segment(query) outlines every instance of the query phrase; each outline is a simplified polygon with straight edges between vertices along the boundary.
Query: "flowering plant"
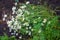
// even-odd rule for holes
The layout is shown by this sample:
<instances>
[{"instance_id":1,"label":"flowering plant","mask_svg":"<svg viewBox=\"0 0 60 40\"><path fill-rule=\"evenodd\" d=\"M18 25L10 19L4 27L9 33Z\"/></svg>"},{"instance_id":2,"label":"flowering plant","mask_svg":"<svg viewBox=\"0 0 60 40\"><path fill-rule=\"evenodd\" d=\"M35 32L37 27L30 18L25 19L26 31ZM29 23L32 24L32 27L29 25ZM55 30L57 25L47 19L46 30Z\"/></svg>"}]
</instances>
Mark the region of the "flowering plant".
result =
<instances>
[{"instance_id":1,"label":"flowering plant","mask_svg":"<svg viewBox=\"0 0 60 40\"><path fill-rule=\"evenodd\" d=\"M13 29L14 31L14 33L11 33L13 35L19 36L19 37L19 39L25 40L24 39L24 38L25 35L28 36L30 37L27 37L31 40L46 40L48 37L50 40L50 37L51 39L50 34L54 34L52 33L51 33L55 26L56 26L57 20L58 17L57 17L53 15L54 11L48 8L47 6L43 5L38 5L28 4L30 2L25 3L27 4L20 4L19 5L18 9L17 7L13 7L12 9L13 13L12 12L13 16L12 15L11 20L8 20L7 23L10 30L8 31L11 32ZM22 34L20 37L19 34L17 34L20 33ZM22 36L23 34L24 35L24 36L23 36ZM26 40L28 40L27 38ZM19 32L17 33L16 32L17 32Z\"/></svg>"}]
</instances>

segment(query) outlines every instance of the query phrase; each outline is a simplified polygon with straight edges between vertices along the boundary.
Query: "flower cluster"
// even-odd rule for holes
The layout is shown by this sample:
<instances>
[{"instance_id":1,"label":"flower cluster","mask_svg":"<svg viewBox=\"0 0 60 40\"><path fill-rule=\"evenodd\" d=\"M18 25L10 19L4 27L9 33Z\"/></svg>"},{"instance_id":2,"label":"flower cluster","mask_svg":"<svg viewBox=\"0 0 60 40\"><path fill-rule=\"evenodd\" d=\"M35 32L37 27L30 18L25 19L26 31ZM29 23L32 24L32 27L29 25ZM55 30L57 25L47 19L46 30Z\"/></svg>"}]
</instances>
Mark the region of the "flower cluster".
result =
<instances>
[{"instance_id":1,"label":"flower cluster","mask_svg":"<svg viewBox=\"0 0 60 40\"><path fill-rule=\"evenodd\" d=\"M25 21L27 20L27 16L26 18L24 14L29 15L31 13L29 11L24 8L28 7L26 6L29 2L26 2L26 5L21 6L20 6L18 10L17 7L13 6L12 9L13 12L11 13L14 15L11 16L11 20L8 20L7 23L9 28L9 32L11 32L13 30L17 32L18 30L23 31L25 31L21 29L23 29L23 26L26 31L25 32L29 34L27 35L31 35L31 31L28 30L29 28L31 30L31 26L29 25L29 21ZM10 33L13 34L17 34L15 33ZM19 38L21 38L20 36ZM16 11L16 9L17 9L17 10ZM5 16L6 18L6 15ZM29 27L28 28L28 26L29 26ZM32 30L33 32L33 29Z\"/></svg>"}]
</instances>

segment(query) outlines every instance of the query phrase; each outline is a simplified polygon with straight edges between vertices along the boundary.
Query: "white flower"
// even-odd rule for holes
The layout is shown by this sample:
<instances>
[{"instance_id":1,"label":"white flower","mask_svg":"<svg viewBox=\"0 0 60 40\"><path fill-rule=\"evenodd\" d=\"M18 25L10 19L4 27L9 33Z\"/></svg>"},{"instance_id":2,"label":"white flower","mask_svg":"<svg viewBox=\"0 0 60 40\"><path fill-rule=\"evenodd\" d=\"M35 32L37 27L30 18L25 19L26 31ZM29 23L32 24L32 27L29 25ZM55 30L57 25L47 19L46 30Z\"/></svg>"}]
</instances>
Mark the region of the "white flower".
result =
<instances>
[{"instance_id":1,"label":"white flower","mask_svg":"<svg viewBox=\"0 0 60 40\"><path fill-rule=\"evenodd\" d=\"M19 24L15 21L14 24L15 25Z\"/></svg>"},{"instance_id":2,"label":"white flower","mask_svg":"<svg viewBox=\"0 0 60 40\"><path fill-rule=\"evenodd\" d=\"M27 1L26 4L29 4L31 2Z\"/></svg>"},{"instance_id":3,"label":"white flower","mask_svg":"<svg viewBox=\"0 0 60 40\"><path fill-rule=\"evenodd\" d=\"M3 18L3 21L5 21L5 18Z\"/></svg>"},{"instance_id":4,"label":"white flower","mask_svg":"<svg viewBox=\"0 0 60 40\"><path fill-rule=\"evenodd\" d=\"M15 29L13 25L11 25L10 29L11 27L11 29Z\"/></svg>"},{"instance_id":5,"label":"white flower","mask_svg":"<svg viewBox=\"0 0 60 40\"><path fill-rule=\"evenodd\" d=\"M39 20L41 17L38 17Z\"/></svg>"},{"instance_id":6,"label":"white flower","mask_svg":"<svg viewBox=\"0 0 60 40\"><path fill-rule=\"evenodd\" d=\"M17 14L16 19L21 19L19 18L23 15L21 14Z\"/></svg>"},{"instance_id":7,"label":"white flower","mask_svg":"<svg viewBox=\"0 0 60 40\"><path fill-rule=\"evenodd\" d=\"M21 14L24 12L20 9L19 8L17 12L19 12Z\"/></svg>"},{"instance_id":8,"label":"white flower","mask_svg":"<svg viewBox=\"0 0 60 40\"><path fill-rule=\"evenodd\" d=\"M31 35L31 32L29 32L28 35Z\"/></svg>"},{"instance_id":9,"label":"white flower","mask_svg":"<svg viewBox=\"0 0 60 40\"><path fill-rule=\"evenodd\" d=\"M31 29L31 31L34 31L34 29Z\"/></svg>"},{"instance_id":10,"label":"white flower","mask_svg":"<svg viewBox=\"0 0 60 40\"><path fill-rule=\"evenodd\" d=\"M16 36L18 36L18 33L16 33Z\"/></svg>"},{"instance_id":11,"label":"white flower","mask_svg":"<svg viewBox=\"0 0 60 40\"><path fill-rule=\"evenodd\" d=\"M25 32L28 33L28 31Z\"/></svg>"},{"instance_id":12,"label":"white flower","mask_svg":"<svg viewBox=\"0 0 60 40\"><path fill-rule=\"evenodd\" d=\"M16 10L15 12L16 8L17 7L12 7L12 12L13 10L12 14L15 14Z\"/></svg>"},{"instance_id":13,"label":"white flower","mask_svg":"<svg viewBox=\"0 0 60 40\"><path fill-rule=\"evenodd\" d=\"M16 26L17 25L13 25L11 28L15 30L17 29Z\"/></svg>"},{"instance_id":14,"label":"white flower","mask_svg":"<svg viewBox=\"0 0 60 40\"><path fill-rule=\"evenodd\" d=\"M42 26L45 26L43 25L45 24L41 23Z\"/></svg>"},{"instance_id":15,"label":"white flower","mask_svg":"<svg viewBox=\"0 0 60 40\"><path fill-rule=\"evenodd\" d=\"M4 16L5 17L7 17L6 13Z\"/></svg>"},{"instance_id":16,"label":"white flower","mask_svg":"<svg viewBox=\"0 0 60 40\"><path fill-rule=\"evenodd\" d=\"M38 22L34 20L33 23L37 23Z\"/></svg>"},{"instance_id":17,"label":"white flower","mask_svg":"<svg viewBox=\"0 0 60 40\"><path fill-rule=\"evenodd\" d=\"M17 5L17 2L14 4Z\"/></svg>"},{"instance_id":18,"label":"white flower","mask_svg":"<svg viewBox=\"0 0 60 40\"><path fill-rule=\"evenodd\" d=\"M18 17L20 16L16 16L16 19L20 18Z\"/></svg>"},{"instance_id":19,"label":"white flower","mask_svg":"<svg viewBox=\"0 0 60 40\"><path fill-rule=\"evenodd\" d=\"M18 24L17 29L21 29L22 27L23 26L19 25Z\"/></svg>"},{"instance_id":20,"label":"white flower","mask_svg":"<svg viewBox=\"0 0 60 40\"><path fill-rule=\"evenodd\" d=\"M17 28L21 29L23 27L20 26Z\"/></svg>"},{"instance_id":21,"label":"white flower","mask_svg":"<svg viewBox=\"0 0 60 40\"><path fill-rule=\"evenodd\" d=\"M22 21L24 21L25 18L23 17Z\"/></svg>"},{"instance_id":22,"label":"white flower","mask_svg":"<svg viewBox=\"0 0 60 40\"><path fill-rule=\"evenodd\" d=\"M14 18L10 19L13 21L14 21Z\"/></svg>"},{"instance_id":23,"label":"white flower","mask_svg":"<svg viewBox=\"0 0 60 40\"><path fill-rule=\"evenodd\" d=\"M39 30L38 33L41 33L41 30Z\"/></svg>"},{"instance_id":24,"label":"white flower","mask_svg":"<svg viewBox=\"0 0 60 40\"><path fill-rule=\"evenodd\" d=\"M8 27L11 27L11 24L8 24Z\"/></svg>"},{"instance_id":25,"label":"white flower","mask_svg":"<svg viewBox=\"0 0 60 40\"><path fill-rule=\"evenodd\" d=\"M14 5L12 8L12 11L15 11L16 9L16 7Z\"/></svg>"},{"instance_id":26,"label":"white flower","mask_svg":"<svg viewBox=\"0 0 60 40\"><path fill-rule=\"evenodd\" d=\"M7 21L7 24L11 24L13 22L11 21Z\"/></svg>"},{"instance_id":27,"label":"white flower","mask_svg":"<svg viewBox=\"0 0 60 40\"><path fill-rule=\"evenodd\" d=\"M15 11L13 11L12 14L15 14Z\"/></svg>"},{"instance_id":28,"label":"white flower","mask_svg":"<svg viewBox=\"0 0 60 40\"><path fill-rule=\"evenodd\" d=\"M25 4L24 6L19 7L23 9L26 8Z\"/></svg>"},{"instance_id":29,"label":"white flower","mask_svg":"<svg viewBox=\"0 0 60 40\"><path fill-rule=\"evenodd\" d=\"M28 27L25 28L28 29Z\"/></svg>"},{"instance_id":30,"label":"white flower","mask_svg":"<svg viewBox=\"0 0 60 40\"><path fill-rule=\"evenodd\" d=\"M27 26L29 26L29 24L30 23L26 22L22 25Z\"/></svg>"},{"instance_id":31,"label":"white flower","mask_svg":"<svg viewBox=\"0 0 60 40\"><path fill-rule=\"evenodd\" d=\"M13 15L12 18L14 18Z\"/></svg>"},{"instance_id":32,"label":"white flower","mask_svg":"<svg viewBox=\"0 0 60 40\"><path fill-rule=\"evenodd\" d=\"M31 29L31 26L28 28Z\"/></svg>"},{"instance_id":33,"label":"white flower","mask_svg":"<svg viewBox=\"0 0 60 40\"><path fill-rule=\"evenodd\" d=\"M23 36L19 36L19 39L23 38L21 37Z\"/></svg>"},{"instance_id":34,"label":"white flower","mask_svg":"<svg viewBox=\"0 0 60 40\"><path fill-rule=\"evenodd\" d=\"M44 18L43 23L46 23L47 21L47 19L45 19Z\"/></svg>"},{"instance_id":35,"label":"white flower","mask_svg":"<svg viewBox=\"0 0 60 40\"><path fill-rule=\"evenodd\" d=\"M11 35L14 35L14 33L11 33Z\"/></svg>"}]
</instances>

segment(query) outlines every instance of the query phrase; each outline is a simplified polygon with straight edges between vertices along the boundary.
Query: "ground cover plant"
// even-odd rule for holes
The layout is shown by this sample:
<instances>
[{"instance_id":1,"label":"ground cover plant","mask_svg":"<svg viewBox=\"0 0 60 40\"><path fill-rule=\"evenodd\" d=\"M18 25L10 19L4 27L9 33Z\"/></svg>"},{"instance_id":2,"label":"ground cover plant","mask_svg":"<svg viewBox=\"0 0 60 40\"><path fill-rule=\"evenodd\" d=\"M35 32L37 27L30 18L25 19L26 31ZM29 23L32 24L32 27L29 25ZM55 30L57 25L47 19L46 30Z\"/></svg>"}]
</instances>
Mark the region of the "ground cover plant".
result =
<instances>
[{"instance_id":1,"label":"ground cover plant","mask_svg":"<svg viewBox=\"0 0 60 40\"><path fill-rule=\"evenodd\" d=\"M10 21L9 19L7 22L9 29L9 33L10 31L12 36L10 37L9 38L7 34L4 35L6 36L2 36L1 35L0 40L60 40L59 38L60 38L59 34L60 36L60 30L58 28L60 28L60 27L58 27L58 23L59 25L58 20L58 16L55 16L54 14L55 12L45 5L40 5L28 4L30 2L28 2L25 4L18 4L17 7L13 7L12 10L13 11L12 14L13 14ZM12 32L13 29L14 32Z\"/></svg>"}]
</instances>

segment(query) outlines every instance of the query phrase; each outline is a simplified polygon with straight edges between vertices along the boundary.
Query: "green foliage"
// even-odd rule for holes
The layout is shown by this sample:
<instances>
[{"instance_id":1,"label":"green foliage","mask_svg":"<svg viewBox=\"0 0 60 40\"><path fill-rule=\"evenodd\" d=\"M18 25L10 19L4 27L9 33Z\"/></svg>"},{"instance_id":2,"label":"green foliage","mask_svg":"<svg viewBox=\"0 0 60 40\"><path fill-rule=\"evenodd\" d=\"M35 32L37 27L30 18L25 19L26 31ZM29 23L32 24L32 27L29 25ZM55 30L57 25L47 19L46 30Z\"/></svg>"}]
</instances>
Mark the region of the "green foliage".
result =
<instances>
[{"instance_id":1,"label":"green foliage","mask_svg":"<svg viewBox=\"0 0 60 40\"><path fill-rule=\"evenodd\" d=\"M17 39L13 36L9 37L6 35L2 36L0 36L0 40L15 40Z\"/></svg>"}]
</instances>

